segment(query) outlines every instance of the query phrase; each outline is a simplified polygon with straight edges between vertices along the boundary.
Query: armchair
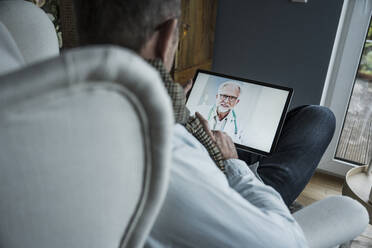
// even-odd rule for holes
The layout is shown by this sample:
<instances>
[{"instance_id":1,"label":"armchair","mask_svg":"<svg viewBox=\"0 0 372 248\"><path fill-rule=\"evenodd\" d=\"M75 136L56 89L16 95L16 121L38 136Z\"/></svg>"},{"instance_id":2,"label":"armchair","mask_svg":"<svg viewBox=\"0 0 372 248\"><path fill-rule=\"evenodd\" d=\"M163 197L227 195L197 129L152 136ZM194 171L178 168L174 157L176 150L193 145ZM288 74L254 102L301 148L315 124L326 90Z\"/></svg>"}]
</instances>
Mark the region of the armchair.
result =
<instances>
[{"instance_id":1,"label":"armchair","mask_svg":"<svg viewBox=\"0 0 372 248\"><path fill-rule=\"evenodd\" d=\"M325 248L338 247L342 244L346 244L362 233L366 229L369 220L368 213L362 205L356 201L348 197L340 196L332 196L312 204L293 214L294 217L301 227L308 241L310 248Z\"/></svg>"},{"instance_id":2,"label":"armchair","mask_svg":"<svg viewBox=\"0 0 372 248\"><path fill-rule=\"evenodd\" d=\"M1 39L0 54L0 75L8 73L12 71L16 70L25 65L25 63L24 59L17 46L13 38L10 34L7 28L0 22L0 35Z\"/></svg>"},{"instance_id":3,"label":"armchair","mask_svg":"<svg viewBox=\"0 0 372 248\"><path fill-rule=\"evenodd\" d=\"M133 53L122 49L97 47L72 51L64 55L0 76L0 182L0 242L2 247L91 247L142 247L160 208L167 189L172 123L172 113L169 99L155 70Z\"/></svg>"},{"instance_id":4,"label":"armchair","mask_svg":"<svg viewBox=\"0 0 372 248\"><path fill-rule=\"evenodd\" d=\"M103 47L88 48L71 51L60 57L44 60L59 54L55 30L46 14L30 3L20 0L0 0L0 141L1 145L0 154L0 242L2 247L56 247L142 247L160 208L167 189L172 121L170 102L157 73L138 57L127 50ZM294 216L302 228L311 247L328 248L347 242L363 232L368 223L368 213L360 204L346 197L331 197L296 212ZM13 15L19 12L21 7L26 11L16 17L25 17L28 12L35 22L19 21ZM30 62L35 64L19 70Z\"/></svg>"},{"instance_id":5,"label":"armchair","mask_svg":"<svg viewBox=\"0 0 372 248\"><path fill-rule=\"evenodd\" d=\"M59 55L59 47L57 35L53 24L46 13L32 3L22 0L0 0L0 21L8 30L15 42L27 65L28 64L41 61L45 59Z\"/></svg>"}]
</instances>

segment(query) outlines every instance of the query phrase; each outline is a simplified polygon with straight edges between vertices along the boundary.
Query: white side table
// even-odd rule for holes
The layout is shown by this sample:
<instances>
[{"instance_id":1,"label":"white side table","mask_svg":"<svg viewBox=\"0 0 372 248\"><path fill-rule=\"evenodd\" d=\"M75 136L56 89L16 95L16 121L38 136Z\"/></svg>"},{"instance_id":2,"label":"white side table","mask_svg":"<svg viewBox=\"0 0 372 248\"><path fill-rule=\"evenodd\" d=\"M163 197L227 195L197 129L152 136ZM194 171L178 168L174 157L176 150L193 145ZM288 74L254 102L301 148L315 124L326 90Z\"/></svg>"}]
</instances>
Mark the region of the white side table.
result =
<instances>
[{"instance_id":1,"label":"white side table","mask_svg":"<svg viewBox=\"0 0 372 248\"><path fill-rule=\"evenodd\" d=\"M342 194L350 197L360 202L364 206L365 206L369 214L370 218L369 223L372 224L372 204L368 202L371 188L372 184L372 173L367 174L367 165L364 166L356 167L348 171L346 175L345 181L342 190Z\"/></svg>"}]
</instances>

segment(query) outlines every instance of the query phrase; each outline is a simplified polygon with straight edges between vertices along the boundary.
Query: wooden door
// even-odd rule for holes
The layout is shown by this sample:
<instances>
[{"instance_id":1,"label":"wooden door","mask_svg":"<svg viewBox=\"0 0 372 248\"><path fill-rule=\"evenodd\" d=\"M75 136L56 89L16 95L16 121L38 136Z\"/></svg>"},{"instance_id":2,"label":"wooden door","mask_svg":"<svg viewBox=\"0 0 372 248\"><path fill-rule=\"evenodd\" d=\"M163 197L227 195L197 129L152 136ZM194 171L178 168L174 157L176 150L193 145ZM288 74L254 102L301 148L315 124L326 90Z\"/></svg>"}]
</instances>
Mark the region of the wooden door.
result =
<instances>
[{"instance_id":1,"label":"wooden door","mask_svg":"<svg viewBox=\"0 0 372 248\"><path fill-rule=\"evenodd\" d=\"M182 0L182 14L181 18L182 26L180 32L180 41L178 50L176 56L174 71L174 75L175 81L183 84L194 77L194 75L197 68L210 70L212 65L213 51L214 38L217 8L217 0Z\"/></svg>"}]
</instances>

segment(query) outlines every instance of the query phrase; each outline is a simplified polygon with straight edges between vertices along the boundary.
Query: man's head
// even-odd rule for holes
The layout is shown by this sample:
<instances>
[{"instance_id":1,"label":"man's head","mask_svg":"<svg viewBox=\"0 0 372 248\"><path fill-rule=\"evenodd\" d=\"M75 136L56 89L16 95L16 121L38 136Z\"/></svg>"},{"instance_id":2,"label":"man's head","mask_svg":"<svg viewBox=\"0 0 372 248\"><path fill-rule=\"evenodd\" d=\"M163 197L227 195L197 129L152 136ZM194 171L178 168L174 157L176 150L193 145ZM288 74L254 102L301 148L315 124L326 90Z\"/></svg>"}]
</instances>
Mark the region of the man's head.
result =
<instances>
[{"instance_id":1,"label":"man's head","mask_svg":"<svg viewBox=\"0 0 372 248\"><path fill-rule=\"evenodd\" d=\"M146 59L161 58L166 66L170 71L178 42L178 29L177 25L180 14L180 0L75 0L80 43L82 45L105 44L111 44L129 48L137 52Z\"/></svg>"},{"instance_id":2,"label":"man's head","mask_svg":"<svg viewBox=\"0 0 372 248\"><path fill-rule=\"evenodd\" d=\"M229 111L233 109L239 102L239 96L241 92L241 90L240 85L233 81L227 81L219 86L217 95L216 96L216 101L217 111L220 113L224 113Z\"/></svg>"}]
</instances>

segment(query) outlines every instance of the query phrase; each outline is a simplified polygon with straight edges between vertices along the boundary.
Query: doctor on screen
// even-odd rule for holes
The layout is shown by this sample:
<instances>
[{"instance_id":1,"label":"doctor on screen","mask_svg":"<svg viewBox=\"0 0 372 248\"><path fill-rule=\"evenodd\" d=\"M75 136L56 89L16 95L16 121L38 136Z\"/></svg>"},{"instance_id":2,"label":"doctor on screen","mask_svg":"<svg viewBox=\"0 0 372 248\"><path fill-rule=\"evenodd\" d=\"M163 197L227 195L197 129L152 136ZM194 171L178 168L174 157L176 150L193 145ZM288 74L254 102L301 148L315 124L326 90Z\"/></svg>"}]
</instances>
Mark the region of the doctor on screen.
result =
<instances>
[{"instance_id":1,"label":"doctor on screen","mask_svg":"<svg viewBox=\"0 0 372 248\"><path fill-rule=\"evenodd\" d=\"M232 139L236 143L243 144L243 145L247 143L245 133L242 129L238 117L239 117L234 108L240 101L239 97L241 94L241 88L238 84L233 81L227 81L219 86L218 91L216 95L216 103L212 106L206 109L202 107L199 111L208 121L211 130L220 130L226 132Z\"/></svg>"}]
</instances>

